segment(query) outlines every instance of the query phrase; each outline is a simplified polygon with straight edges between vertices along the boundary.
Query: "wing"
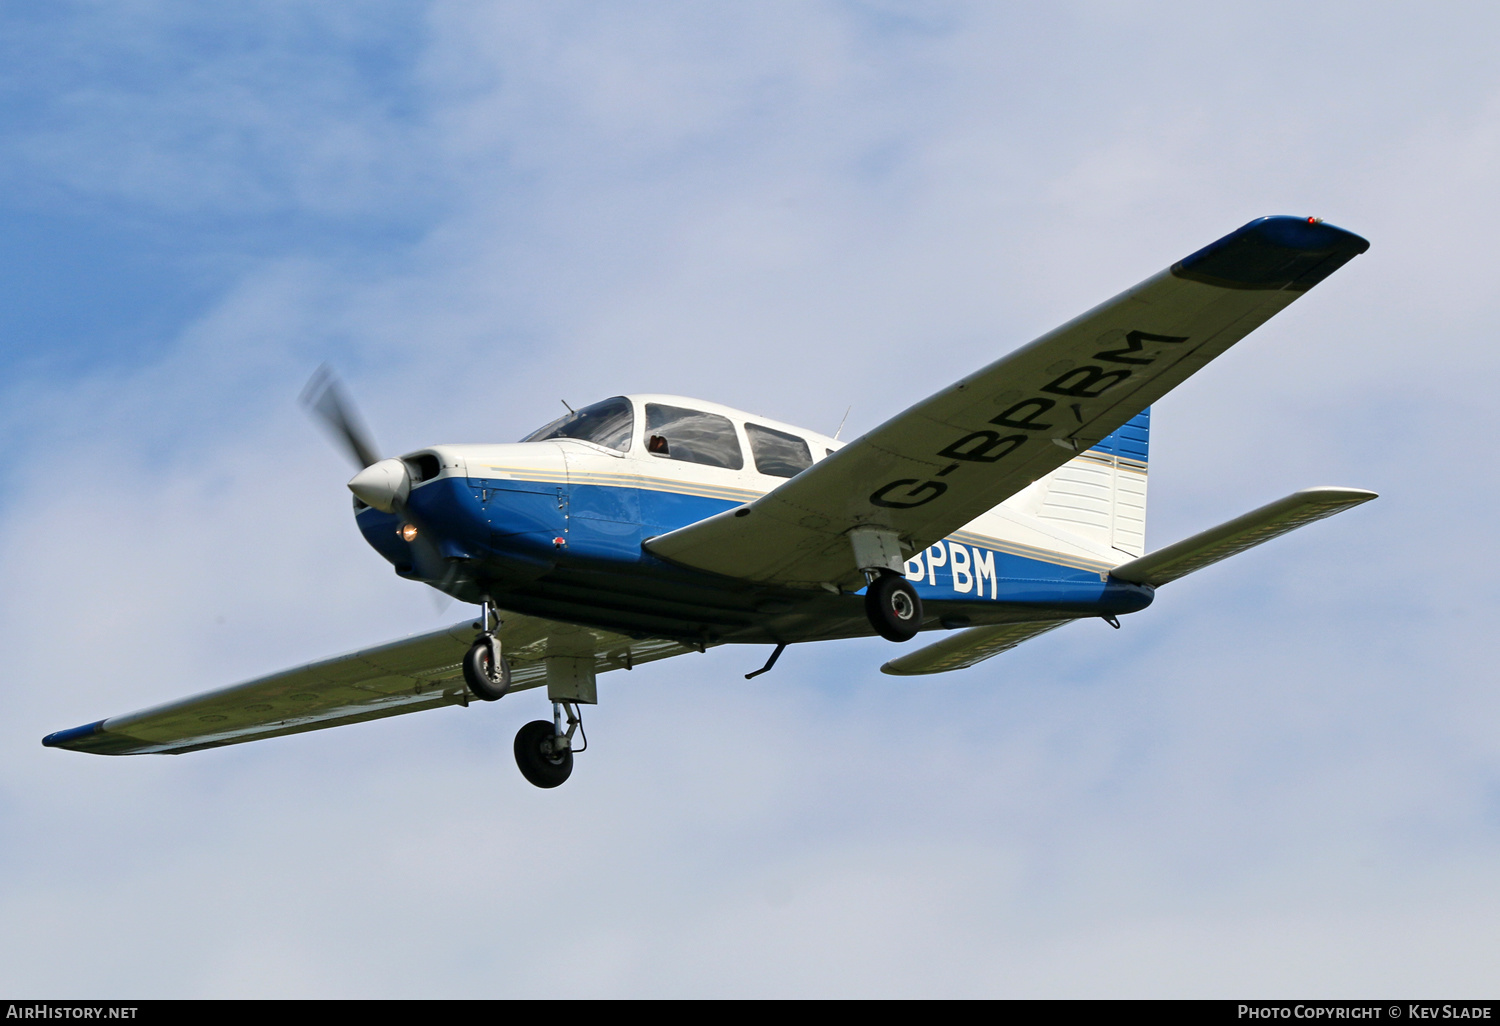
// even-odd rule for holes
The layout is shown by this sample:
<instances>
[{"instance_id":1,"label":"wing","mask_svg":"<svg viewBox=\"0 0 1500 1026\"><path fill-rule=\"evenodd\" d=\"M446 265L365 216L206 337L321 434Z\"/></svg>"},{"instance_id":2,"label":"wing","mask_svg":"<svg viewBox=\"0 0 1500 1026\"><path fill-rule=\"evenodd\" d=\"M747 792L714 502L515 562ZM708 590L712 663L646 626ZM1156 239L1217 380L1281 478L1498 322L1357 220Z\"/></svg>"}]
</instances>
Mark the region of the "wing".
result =
<instances>
[{"instance_id":1,"label":"wing","mask_svg":"<svg viewBox=\"0 0 1500 1026\"><path fill-rule=\"evenodd\" d=\"M448 628L296 668L150 709L47 735L43 745L102 754L181 753L451 705L468 705L469 693L462 677L461 660L477 634L467 621ZM505 612L499 635L506 659L512 666L512 691L545 684L544 656L593 656L597 674L696 650L664 639L634 639L608 632Z\"/></svg>"},{"instance_id":2,"label":"wing","mask_svg":"<svg viewBox=\"0 0 1500 1026\"><path fill-rule=\"evenodd\" d=\"M1368 246L1366 240L1331 225L1286 216L1256 220L1135 287L909 409L752 503L647 541L650 552L676 563L741 579L800 586L862 583L846 533L864 525L894 537L904 556L939 540L1097 443Z\"/></svg>"}]
</instances>

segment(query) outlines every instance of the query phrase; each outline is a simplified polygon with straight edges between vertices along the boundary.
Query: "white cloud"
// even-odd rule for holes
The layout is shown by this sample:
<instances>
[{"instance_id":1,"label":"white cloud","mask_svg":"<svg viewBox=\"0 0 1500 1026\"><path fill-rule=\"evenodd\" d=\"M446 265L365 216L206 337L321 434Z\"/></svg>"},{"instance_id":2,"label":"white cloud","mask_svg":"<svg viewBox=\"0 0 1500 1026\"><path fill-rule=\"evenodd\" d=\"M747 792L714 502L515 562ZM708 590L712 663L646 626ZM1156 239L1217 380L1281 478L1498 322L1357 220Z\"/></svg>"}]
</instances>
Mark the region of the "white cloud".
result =
<instances>
[{"instance_id":1,"label":"white cloud","mask_svg":"<svg viewBox=\"0 0 1500 1026\"><path fill-rule=\"evenodd\" d=\"M1476 57L1493 19L1486 9L1368 15L1355 6L1212 15L1178 5L1075 5L1052 15L974 5L435 5L384 10L411 31L398 43L363 18L270 7L242 16L225 47L179 33L217 24L159 4L137 23L90 11L31 37L36 48L81 52L58 93L76 114L38 130L14 121L10 180L158 225L231 221L236 282L154 361L64 380L30 376L7 385L0 638L8 671L0 736L4 979L15 989L85 995L1143 995L1469 993L1488 982L1496 893L1496 701L1489 686L1493 483L1480 455L1488 422L1496 75ZM543 709L532 696L172 759L92 759L39 748L41 733L399 634L443 619L360 542L348 518L343 466L294 406L302 381L327 356L344 367L383 447L518 435L571 403L626 390L682 390L830 431L848 403L855 432L1258 214L1318 212L1371 238L1374 248L1160 405L1153 441L1152 544L1161 544L1308 483L1368 484L1386 494L1376 503L1172 586L1119 633L1083 622L952 678L898 682L875 671L890 649L873 640L789 651L773 674L743 683L762 651L721 651L607 677L573 781L535 792L513 772L509 736ZM356 73L361 45L393 63L379 75ZM139 82L120 71L119 52L142 58ZM361 218L391 230L370 244Z\"/></svg>"}]
</instances>

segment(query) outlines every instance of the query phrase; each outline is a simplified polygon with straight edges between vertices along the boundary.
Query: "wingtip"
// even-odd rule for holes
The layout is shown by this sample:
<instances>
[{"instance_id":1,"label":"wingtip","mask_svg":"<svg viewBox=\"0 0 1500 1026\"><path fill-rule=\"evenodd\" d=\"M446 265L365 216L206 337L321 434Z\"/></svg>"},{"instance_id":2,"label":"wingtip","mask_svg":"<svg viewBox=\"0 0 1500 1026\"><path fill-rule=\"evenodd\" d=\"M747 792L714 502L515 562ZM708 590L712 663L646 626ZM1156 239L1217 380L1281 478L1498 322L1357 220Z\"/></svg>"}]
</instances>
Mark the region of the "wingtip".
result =
<instances>
[{"instance_id":1,"label":"wingtip","mask_svg":"<svg viewBox=\"0 0 1500 1026\"><path fill-rule=\"evenodd\" d=\"M159 748L130 735L106 729L106 724L110 721L106 719L77 727L55 732L41 739L44 746L100 755L126 755L159 750Z\"/></svg>"},{"instance_id":2,"label":"wingtip","mask_svg":"<svg viewBox=\"0 0 1500 1026\"><path fill-rule=\"evenodd\" d=\"M1226 288L1307 291L1353 258L1369 250L1370 243L1362 237L1317 218L1279 215L1258 218L1194 253L1172 267L1172 273L1178 277Z\"/></svg>"},{"instance_id":3,"label":"wingtip","mask_svg":"<svg viewBox=\"0 0 1500 1026\"><path fill-rule=\"evenodd\" d=\"M81 747L80 743L102 732L105 719L93 723L54 732L45 736L42 740L43 746L47 747L71 749Z\"/></svg>"},{"instance_id":4,"label":"wingtip","mask_svg":"<svg viewBox=\"0 0 1500 1026\"><path fill-rule=\"evenodd\" d=\"M1366 489L1343 486L1319 486L1303 489L1294 494L1301 496L1339 499L1348 505L1354 505L1370 501L1379 497L1379 493Z\"/></svg>"}]
</instances>

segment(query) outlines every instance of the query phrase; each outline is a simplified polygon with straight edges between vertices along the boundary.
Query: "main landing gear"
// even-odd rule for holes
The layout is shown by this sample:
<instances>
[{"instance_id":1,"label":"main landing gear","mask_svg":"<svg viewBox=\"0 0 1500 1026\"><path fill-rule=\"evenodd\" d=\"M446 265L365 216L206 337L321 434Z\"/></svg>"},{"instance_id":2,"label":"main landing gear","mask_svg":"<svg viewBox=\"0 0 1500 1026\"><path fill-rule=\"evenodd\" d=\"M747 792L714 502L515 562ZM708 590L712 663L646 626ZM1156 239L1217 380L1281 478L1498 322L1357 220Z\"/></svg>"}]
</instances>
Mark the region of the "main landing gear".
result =
<instances>
[{"instance_id":1,"label":"main landing gear","mask_svg":"<svg viewBox=\"0 0 1500 1026\"><path fill-rule=\"evenodd\" d=\"M586 750L587 740L583 733L579 702L594 702L593 660L578 657L554 659L547 659L548 691L553 700L553 719L532 721L522 726L515 737L514 752L518 768L527 781L540 788L556 788L568 779L572 771L574 753ZM481 700L495 701L507 694L512 682L511 668L503 656L497 632L501 623L487 599L483 604L482 619L473 626L481 632L461 661L463 676L470 692ZM575 734L584 743L574 748Z\"/></svg>"},{"instance_id":2,"label":"main landing gear","mask_svg":"<svg viewBox=\"0 0 1500 1026\"><path fill-rule=\"evenodd\" d=\"M922 606L920 598L912 585L901 575L889 570L882 570L869 574L865 600L866 615L875 631L886 639L897 642L907 642L917 634L922 620Z\"/></svg>"},{"instance_id":3,"label":"main landing gear","mask_svg":"<svg viewBox=\"0 0 1500 1026\"><path fill-rule=\"evenodd\" d=\"M554 788L567 780L572 771L574 750L572 742L576 731L585 743L577 751L585 751L587 746L586 736L581 733L581 718L575 703L554 701L554 721L537 720L527 723L517 733L514 744L514 752L518 767L527 781L540 788Z\"/></svg>"}]
</instances>

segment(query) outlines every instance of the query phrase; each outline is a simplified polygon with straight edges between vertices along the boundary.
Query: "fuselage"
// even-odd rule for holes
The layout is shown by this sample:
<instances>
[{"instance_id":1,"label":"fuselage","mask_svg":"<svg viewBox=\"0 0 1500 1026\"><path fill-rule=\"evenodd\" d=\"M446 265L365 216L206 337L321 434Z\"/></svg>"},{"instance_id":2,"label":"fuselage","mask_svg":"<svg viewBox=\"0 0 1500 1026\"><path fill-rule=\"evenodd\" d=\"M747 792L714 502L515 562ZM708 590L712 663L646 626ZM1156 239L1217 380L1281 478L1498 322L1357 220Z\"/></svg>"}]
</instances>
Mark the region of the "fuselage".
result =
<instances>
[{"instance_id":1,"label":"fuselage","mask_svg":"<svg viewBox=\"0 0 1500 1026\"><path fill-rule=\"evenodd\" d=\"M366 539L400 574L476 604L488 595L503 609L637 635L665 636L702 644L792 642L871 634L860 596L834 587L788 588L746 582L677 566L651 555L642 542L754 500L840 448L832 437L703 401L661 394L608 399L542 429L523 442L487 445L438 445L403 456L412 484L402 507L390 514L356 501L357 522ZM1036 619L1041 614L1106 616L1133 612L1151 603L1151 589L1111 579L1108 570L1129 556L1070 534L1005 504L910 558L905 573L923 599L926 628L949 628Z\"/></svg>"}]
</instances>

